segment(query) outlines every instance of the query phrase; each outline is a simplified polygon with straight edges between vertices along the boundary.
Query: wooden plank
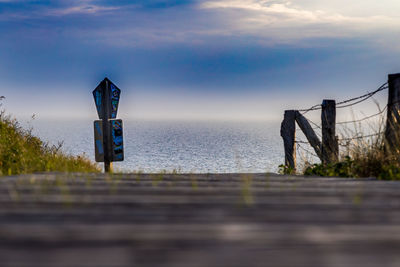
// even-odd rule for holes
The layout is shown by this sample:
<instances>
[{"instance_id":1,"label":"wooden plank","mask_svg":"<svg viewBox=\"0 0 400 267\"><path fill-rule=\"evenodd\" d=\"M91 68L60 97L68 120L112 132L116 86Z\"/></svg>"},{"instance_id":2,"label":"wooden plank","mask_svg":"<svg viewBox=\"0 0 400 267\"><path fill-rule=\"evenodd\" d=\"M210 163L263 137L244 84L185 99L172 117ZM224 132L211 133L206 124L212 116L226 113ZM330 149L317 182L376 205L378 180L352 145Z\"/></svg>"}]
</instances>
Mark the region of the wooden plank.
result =
<instances>
[{"instance_id":1,"label":"wooden plank","mask_svg":"<svg viewBox=\"0 0 400 267\"><path fill-rule=\"evenodd\" d=\"M295 140L295 123L296 111L294 110L286 110L284 114L284 119L281 124L281 129L280 133L282 138L283 138L285 153L285 166L287 166L293 170L295 170L296 166Z\"/></svg>"},{"instance_id":2,"label":"wooden plank","mask_svg":"<svg viewBox=\"0 0 400 267\"><path fill-rule=\"evenodd\" d=\"M339 151L335 128L336 124L336 104L335 100L323 100L322 107L321 119L322 125L322 148L321 146L322 161L324 164L333 163L338 161Z\"/></svg>"},{"instance_id":3,"label":"wooden plank","mask_svg":"<svg viewBox=\"0 0 400 267\"><path fill-rule=\"evenodd\" d=\"M284 176L272 174L95 174L36 174L0 178L0 261L2 266L224 266L264 266L267 261L270 266L305 266L309 267L330 266L397 266L400 261L398 250L400 246L400 182L370 179L355 179Z\"/></svg>"},{"instance_id":4,"label":"wooden plank","mask_svg":"<svg viewBox=\"0 0 400 267\"><path fill-rule=\"evenodd\" d=\"M300 112L296 111L296 121L299 126L303 132L311 146L312 146L318 157L322 160L321 143L321 142L308 121Z\"/></svg>"}]
</instances>

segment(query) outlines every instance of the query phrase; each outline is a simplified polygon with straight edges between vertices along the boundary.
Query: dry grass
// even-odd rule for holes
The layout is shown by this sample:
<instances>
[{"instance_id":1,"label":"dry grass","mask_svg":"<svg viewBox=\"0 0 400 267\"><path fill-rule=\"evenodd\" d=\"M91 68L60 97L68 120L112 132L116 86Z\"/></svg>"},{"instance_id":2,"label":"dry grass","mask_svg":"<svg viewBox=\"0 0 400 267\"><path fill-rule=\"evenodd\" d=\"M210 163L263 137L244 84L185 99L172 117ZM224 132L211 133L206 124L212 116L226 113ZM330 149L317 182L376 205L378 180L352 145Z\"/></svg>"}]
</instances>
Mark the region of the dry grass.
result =
<instances>
[{"instance_id":1,"label":"dry grass","mask_svg":"<svg viewBox=\"0 0 400 267\"><path fill-rule=\"evenodd\" d=\"M394 146L388 149L386 141L383 134L386 126L386 117L383 112L375 121L370 121L366 123L356 122L348 126L343 126L339 129L339 133L342 137L339 142L340 146L340 158L339 162L332 164L310 164L307 158L303 158L304 166L303 173L307 175L333 176L348 177L375 177L386 180L400 180L400 150ZM400 136L393 139L400 140Z\"/></svg>"}]
</instances>

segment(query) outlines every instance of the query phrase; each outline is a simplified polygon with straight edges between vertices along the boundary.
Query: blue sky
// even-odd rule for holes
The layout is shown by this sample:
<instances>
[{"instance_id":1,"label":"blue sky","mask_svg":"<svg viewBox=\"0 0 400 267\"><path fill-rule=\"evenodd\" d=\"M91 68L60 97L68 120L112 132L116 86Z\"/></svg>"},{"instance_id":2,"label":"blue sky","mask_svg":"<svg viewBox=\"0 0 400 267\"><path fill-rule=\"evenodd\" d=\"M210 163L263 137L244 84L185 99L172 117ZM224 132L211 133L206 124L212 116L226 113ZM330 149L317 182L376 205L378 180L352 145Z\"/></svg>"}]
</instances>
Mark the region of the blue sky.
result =
<instances>
[{"instance_id":1,"label":"blue sky","mask_svg":"<svg viewBox=\"0 0 400 267\"><path fill-rule=\"evenodd\" d=\"M16 116L36 115L40 118L50 117L71 118L96 118L96 113L91 92L106 75L122 89L119 117L126 118L160 119L167 118L202 119L279 119L284 109L305 107L320 102L322 98L344 99L374 89L384 82L388 73L400 72L400 48L397 44L400 38L400 1L388 0L377 1L313 0L286 1L276 0L240 0L168 1L158 0L142 1L68 0L48 1L0 0L0 62L1 94L7 97L3 105Z\"/></svg>"}]
</instances>

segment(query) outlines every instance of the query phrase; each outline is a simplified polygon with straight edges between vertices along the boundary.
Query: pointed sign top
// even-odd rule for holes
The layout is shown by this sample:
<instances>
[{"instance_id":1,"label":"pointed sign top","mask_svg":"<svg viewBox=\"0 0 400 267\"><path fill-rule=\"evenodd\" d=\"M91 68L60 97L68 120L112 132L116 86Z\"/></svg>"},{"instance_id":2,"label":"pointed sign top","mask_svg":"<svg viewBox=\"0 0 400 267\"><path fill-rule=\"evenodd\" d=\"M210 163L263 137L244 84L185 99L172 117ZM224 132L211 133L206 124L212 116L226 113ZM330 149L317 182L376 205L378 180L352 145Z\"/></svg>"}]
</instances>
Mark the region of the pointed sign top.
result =
<instances>
[{"instance_id":1,"label":"pointed sign top","mask_svg":"<svg viewBox=\"0 0 400 267\"><path fill-rule=\"evenodd\" d=\"M107 106L109 107L109 119L115 119L117 114L121 90L113 83L106 77L105 77L96 88L93 92L93 94L97 110L99 118L103 120L103 115L105 112L104 108Z\"/></svg>"}]
</instances>

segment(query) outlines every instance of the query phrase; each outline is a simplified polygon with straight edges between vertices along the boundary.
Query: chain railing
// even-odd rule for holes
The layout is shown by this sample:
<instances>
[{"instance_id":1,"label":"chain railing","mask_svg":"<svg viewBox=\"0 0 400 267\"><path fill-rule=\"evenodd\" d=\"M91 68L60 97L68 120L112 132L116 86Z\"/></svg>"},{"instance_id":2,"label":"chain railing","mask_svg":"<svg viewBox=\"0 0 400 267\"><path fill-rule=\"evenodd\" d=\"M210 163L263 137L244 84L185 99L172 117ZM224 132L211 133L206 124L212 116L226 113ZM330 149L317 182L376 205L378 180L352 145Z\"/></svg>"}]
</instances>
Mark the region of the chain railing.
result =
<instances>
[{"instance_id":1,"label":"chain railing","mask_svg":"<svg viewBox=\"0 0 400 267\"><path fill-rule=\"evenodd\" d=\"M323 161L330 161L329 157L334 160L338 158L339 150L339 146L348 146L351 141L382 136L386 133L380 129L376 132L366 134L358 133L352 136L346 136L342 133L340 139L336 136L333 138L326 137L328 132L332 136L332 132L336 135L336 125L346 127L352 124L355 126L381 116L383 120L385 115L388 110L389 105L397 104L396 102L388 103L383 109L379 109L379 112L359 118L355 119L336 122L336 109L349 108L368 100L372 100L375 95L388 89L389 87L389 81L380 86L375 90L356 97L351 98L334 103L334 116L326 115L324 105L325 101L321 104L314 105L306 109L290 110L285 112L285 118L282 124L281 133L285 143L285 161L286 165L295 165L296 151L309 155L315 158L319 158ZM322 110L321 118L325 116L334 118L333 121L325 121L325 127L303 116L312 111ZM295 138L296 127L290 127L291 131L282 129L288 125L296 124L297 121L307 140L300 140ZM307 146L313 147L315 152L310 151ZM322 141L315 140L316 137ZM330 129L325 129L328 125ZM294 115L290 116L291 111ZM336 151L333 146L337 147ZM398 77L400 82L400 74ZM327 156L325 152L329 152ZM331 155L335 153L338 155ZM398 89L400 93L400 88ZM294 168L295 166L290 166Z\"/></svg>"}]
</instances>

